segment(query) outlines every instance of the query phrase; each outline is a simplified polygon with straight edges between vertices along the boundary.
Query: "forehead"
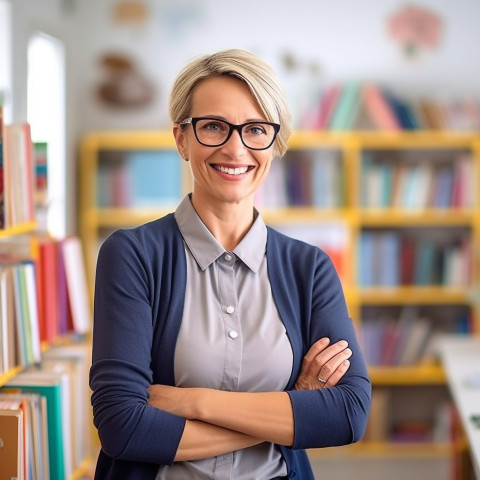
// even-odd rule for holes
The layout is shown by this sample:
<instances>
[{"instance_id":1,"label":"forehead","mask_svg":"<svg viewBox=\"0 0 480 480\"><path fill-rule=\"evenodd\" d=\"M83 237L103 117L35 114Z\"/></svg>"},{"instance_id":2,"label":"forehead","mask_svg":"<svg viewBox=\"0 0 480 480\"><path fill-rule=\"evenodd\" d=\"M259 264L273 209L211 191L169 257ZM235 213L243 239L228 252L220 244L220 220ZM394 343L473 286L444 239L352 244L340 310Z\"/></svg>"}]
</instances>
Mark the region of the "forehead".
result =
<instances>
[{"instance_id":1,"label":"forehead","mask_svg":"<svg viewBox=\"0 0 480 480\"><path fill-rule=\"evenodd\" d=\"M263 113L248 86L243 80L230 76L216 76L203 80L195 87L192 97L192 110L203 114L216 113L221 114L224 110L228 111L230 110L235 111L243 110L254 113L263 117ZM216 109L220 109L223 111L215 112Z\"/></svg>"}]
</instances>

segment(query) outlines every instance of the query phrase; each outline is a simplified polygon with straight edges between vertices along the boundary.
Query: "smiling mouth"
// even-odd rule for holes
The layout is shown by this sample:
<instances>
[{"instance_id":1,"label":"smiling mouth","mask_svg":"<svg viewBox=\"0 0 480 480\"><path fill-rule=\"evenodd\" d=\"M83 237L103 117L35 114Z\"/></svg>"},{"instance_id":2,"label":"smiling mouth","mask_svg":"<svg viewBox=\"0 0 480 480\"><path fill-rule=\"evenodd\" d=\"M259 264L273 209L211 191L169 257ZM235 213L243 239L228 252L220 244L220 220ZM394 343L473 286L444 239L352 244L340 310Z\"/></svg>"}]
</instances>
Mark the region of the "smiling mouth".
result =
<instances>
[{"instance_id":1,"label":"smiling mouth","mask_svg":"<svg viewBox=\"0 0 480 480\"><path fill-rule=\"evenodd\" d=\"M241 175L246 173L254 168L253 166L240 167L234 168L225 167L220 165L214 164L213 163L212 167L217 170L223 173L225 173L231 175Z\"/></svg>"}]
</instances>

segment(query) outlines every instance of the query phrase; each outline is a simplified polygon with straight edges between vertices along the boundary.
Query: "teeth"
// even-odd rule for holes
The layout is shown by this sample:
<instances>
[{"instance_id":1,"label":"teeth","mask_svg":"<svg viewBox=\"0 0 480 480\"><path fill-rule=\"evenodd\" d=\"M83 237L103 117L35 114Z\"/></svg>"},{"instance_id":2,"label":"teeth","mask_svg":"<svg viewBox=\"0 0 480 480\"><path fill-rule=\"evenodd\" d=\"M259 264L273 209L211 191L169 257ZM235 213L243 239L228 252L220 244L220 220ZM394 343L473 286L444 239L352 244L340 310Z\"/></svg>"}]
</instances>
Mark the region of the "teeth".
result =
<instances>
[{"instance_id":1,"label":"teeth","mask_svg":"<svg viewBox=\"0 0 480 480\"><path fill-rule=\"evenodd\" d=\"M246 173L248 169L248 167L230 168L225 167L218 165L214 165L214 168L224 173L226 173L232 175L238 175Z\"/></svg>"}]
</instances>

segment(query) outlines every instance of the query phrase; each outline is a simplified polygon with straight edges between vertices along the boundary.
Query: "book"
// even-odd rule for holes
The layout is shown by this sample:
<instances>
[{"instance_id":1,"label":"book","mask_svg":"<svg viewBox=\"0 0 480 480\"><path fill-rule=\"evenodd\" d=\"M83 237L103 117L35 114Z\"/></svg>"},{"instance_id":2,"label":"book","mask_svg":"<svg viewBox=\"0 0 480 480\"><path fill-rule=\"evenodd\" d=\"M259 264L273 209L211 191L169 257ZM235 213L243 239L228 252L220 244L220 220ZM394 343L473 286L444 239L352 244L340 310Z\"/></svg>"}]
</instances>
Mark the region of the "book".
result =
<instances>
[{"instance_id":1,"label":"book","mask_svg":"<svg viewBox=\"0 0 480 480\"><path fill-rule=\"evenodd\" d=\"M387 442L389 435L389 407L391 400L390 389L378 387L374 389L372 396L371 408L364 437L364 440L371 442Z\"/></svg>"},{"instance_id":2,"label":"book","mask_svg":"<svg viewBox=\"0 0 480 480\"><path fill-rule=\"evenodd\" d=\"M3 140L3 150L4 200L5 214L4 223L5 227L12 227L24 223L32 222L35 218L34 205L34 185L33 146L30 135L30 126L25 122L24 124L7 125L4 127Z\"/></svg>"},{"instance_id":3,"label":"book","mask_svg":"<svg viewBox=\"0 0 480 480\"><path fill-rule=\"evenodd\" d=\"M38 309L36 293L36 283L34 265L32 261L25 261L15 269L19 288L18 294L21 298L23 328L26 337L27 355L27 364L30 365L41 362L41 350L38 319Z\"/></svg>"},{"instance_id":4,"label":"book","mask_svg":"<svg viewBox=\"0 0 480 480\"><path fill-rule=\"evenodd\" d=\"M73 326L73 322L68 293L66 268L64 254L62 246L64 240L56 240L55 243L57 259L57 265L58 269L57 276L58 282L57 287L59 314L59 320L58 331L59 335L64 335L74 330Z\"/></svg>"},{"instance_id":5,"label":"book","mask_svg":"<svg viewBox=\"0 0 480 480\"><path fill-rule=\"evenodd\" d=\"M48 440L49 462L51 476L51 480L64 480L66 477L65 460L64 443L63 436L64 432L63 421L63 417L65 409L63 405L64 396L62 391L64 379L61 374L54 374L37 371L33 372L25 371L6 384L7 389L18 389L23 392L31 392L40 394L46 398L48 433Z\"/></svg>"},{"instance_id":6,"label":"book","mask_svg":"<svg viewBox=\"0 0 480 480\"><path fill-rule=\"evenodd\" d=\"M47 236L37 237L39 253L37 263L37 289L39 298L41 298L40 305L41 309L39 313L39 328L41 341L51 343L58 337L60 321L60 305L58 283L58 255L55 240Z\"/></svg>"},{"instance_id":7,"label":"book","mask_svg":"<svg viewBox=\"0 0 480 480\"><path fill-rule=\"evenodd\" d=\"M181 193L180 189L181 181L181 164L177 152L166 150L164 151L143 151L128 153L126 163L130 182L131 202L131 207L148 207L169 206L174 205L178 202Z\"/></svg>"},{"instance_id":8,"label":"book","mask_svg":"<svg viewBox=\"0 0 480 480\"><path fill-rule=\"evenodd\" d=\"M376 84L367 83L362 86L361 91L362 102L375 127L381 130L387 130L396 131L401 129L401 126L396 116L394 111L385 97L381 89Z\"/></svg>"},{"instance_id":9,"label":"book","mask_svg":"<svg viewBox=\"0 0 480 480\"><path fill-rule=\"evenodd\" d=\"M73 469L78 468L84 459L90 455L91 449L90 402L90 392L88 381L91 354L89 346L83 343L77 343L64 346L53 346L45 352L42 364L42 369L49 371L60 372L64 372L69 375L70 381L69 383L70 391L69 399L70 403L70 411L75 413L69 416L71 434L67 439L71 443L70 447L72 454L72 465Z\"/></svg>"},{"instance_id":10,"label":"book","mask_svg":"<svg viewBox=\"0 0 480 480\"><path fill-rule=\"evenodd\" d=\"M360 237L358 257L359 261L358 274L358 283L363 287L373 286L375 284L374 267L375 250L374 246L375 234L369 231L363 231Z\"/></svg>"},{"instance_id":11,"label":"book","mask_svg":"<svg viewBox=\"0 0 480 480\"><path fill-rule=\"evenodd\" d=\"M26 480L23 455L24 451L24 424L23 409L0 409L0 437L2 448L0 448L0 463L1 467L0 474L0 480L9 480L13 479Z\"/></svg>"},{"instance_id":12,"label":"book","mask_svg":"<svg viewBox=\"0 0 480 480\"><path fill-rule=\"evenodd\" d=\"M24 435L23 450L25 478L40 479L46 479L50 478L49 470L47 437L46 416L46 403L45 398L38 394L30 393L22 393L15 389L11 390L4 388L0 389L0 408L21 408L24 413Z\"/></svg>"},{"instance_id":13,"label":"book","mask_svg":"<svg viewBox=\"0 0 480 480\"><path fill-rule=\"evenodd\" d=\"M342 90L341 84L334 84L327 89L322 98L318 114L318 118L316 122L316 128L322 130L327 129L330 123L333 113L335 109Z\"/></svg>"},{"instance_id":14,"label":"book","mask_svg":"<svg viewBox=\"0 0 480 480\"><path fill-rule=\"evenodd\" d=\"M414 269L414 285L427 286L432 284L436 253L436 246L428 239L421 238L417 244L417 249L415 257L416 259L416 263Z\"/></svg>"},{"instance_id":15,"label":"book","mask_svg":"<svg viewBox=\"0 0 480 480\"><path fill-rule=\"evenodd\" d=\"M90 309L90 304L82 247L79 238L75 236L69 236L61 240L61 246L63 261L65 267L66 283L68 295L68 301L73 328L76 333L83 334L89 331L91 327L91 321L92 315Z\"/></svg>"},{"instance_id":16,"label":"book","mask_svg":"<svg viewBox=\"0 0 480 480\"><path fill-rule=\"evenodd\" d=\"M47 142L34 142L33 145L35 172L35 205L45 205L48 199L48 171L47 148Z\"/></svg>"},{"instance_id":17,"label":"book","mask_svg":"<svg viewBox=\"0 0 480 480\"><path fill-rule=\"evenodd\" d=\"M312 188L311 197L312 206L323 208L335 208L342 206L342 175L341 171L342 167L341 159L337 155L335 151L329 150L320 150L317 152L311 152L311 178Z\"/></svg>"},{"instance_id":18,"label":"book","mask_svg":"<svg viewBox=\"0 0 480 480\"><path fill-rule=\"evenodd\" d=\"M431 336L432 330L431 321L424 317L417 317L411 324L407 334L408 335L403 349L398 358L398 365L405 366L413 365L419 362Z\"/></svg>"},{"instance_id":19,"label":"book","mask_svg":"<svg viewBox=\"0 0 480 480\"><path fill-rule=\"evenodd\" d=\"M358 82L351 81L353 82L347 82L343 87L341 94L331 118L329 125L329 129L334 130L350 130L355 121L358 111L360 103L360 86Z\"/></svg>"},{"instance_id":20,"label":"book","mask_svg":"<svg viewBox=\"0 0 480 480\"><path fill-rule=\"evenodd\" d=\"M399 236L396 232L390 231L387 231L377 234L379 242L378 243L378 248L375 255L378 274L378 277L375 282L377 285L385 287L394 287L399 285L400 281L400 268L399 264L401 245Z\"/></svg>"},{"instance_id":21,"label":"book","mask_svg":"<svg viewBox=\"0 0 480 480\"><path fill-rule=\"evenodd\" d=\"M5 229L5 213L6 209L5 198L5 190L4 185L5 181L4 179L5 175L4 168L4 132L3 111L3 107L0 103L0 229Z\"/></svg>"},{"instance_id":22,"label":"book","mask_svg":"<svg viewBox=\"0 0 480 480\"><path fill-rule=\"evenodd\" d=\"M283 158L275 158L271 164L269 173L264 182L255 194L255 205L260 208L279 208L286 207L288 203L287 199L284 160Z\"/></svg>"},{"instance_id":23,"label":"book","mask_svg":"<svg viewBox=\"0 0 480 480\"><path fill-rule=\"evenodd\" d=\"M14 297L13 274L12 267L3 265L0 269L0 306L1 310L0 321L0 358L0 375L12 369L17 365L17 358L15 324L15 302Z\"/></svg>"}]
</instances>

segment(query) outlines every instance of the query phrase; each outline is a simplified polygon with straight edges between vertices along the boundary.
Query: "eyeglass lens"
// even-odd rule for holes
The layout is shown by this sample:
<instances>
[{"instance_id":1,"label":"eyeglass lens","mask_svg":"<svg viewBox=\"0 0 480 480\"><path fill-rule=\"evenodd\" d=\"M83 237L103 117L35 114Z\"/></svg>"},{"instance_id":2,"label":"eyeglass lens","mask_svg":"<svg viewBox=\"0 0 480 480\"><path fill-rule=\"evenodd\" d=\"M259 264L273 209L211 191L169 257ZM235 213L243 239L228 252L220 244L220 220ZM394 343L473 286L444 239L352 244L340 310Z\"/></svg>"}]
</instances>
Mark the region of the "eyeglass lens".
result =
<instances>
[{"instance_id":1,"label":"eyeglass lens","mask_svg":"<svg viewBox=\"0 0 480 480\"><path fill-rule=\"evenodd\" d=\"M199 119L195 125L196 134L199 141L208 146L218 146L225 142L230 133L230 125L223 121L216 119ZM261 149L269 147L273 141L276 133L275 128L267 123L258 122L256 123L249 123L243 126L241 130L241 138L246 146L255 149Z\"/></svg>"}]
</instances>

